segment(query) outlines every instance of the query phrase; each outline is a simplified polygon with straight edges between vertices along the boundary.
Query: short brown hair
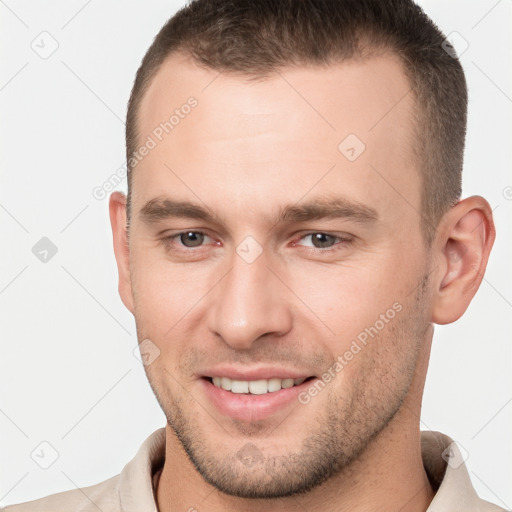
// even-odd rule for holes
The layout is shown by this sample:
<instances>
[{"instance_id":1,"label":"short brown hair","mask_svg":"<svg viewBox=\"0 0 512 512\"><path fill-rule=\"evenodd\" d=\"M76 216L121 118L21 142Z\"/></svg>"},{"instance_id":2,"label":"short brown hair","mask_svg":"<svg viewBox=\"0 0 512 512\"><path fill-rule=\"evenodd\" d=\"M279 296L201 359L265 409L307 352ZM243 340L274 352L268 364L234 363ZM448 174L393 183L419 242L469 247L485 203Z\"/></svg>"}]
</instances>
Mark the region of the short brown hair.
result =
<instances>
[{"instance_id":1,"label":"short brown hair","mask_svg":"<svg viewBox=\"0 0 512 512\"><path fill-rule=\"evenodd\" d=\"M262 79L285 66L332 65L353 58L365 58L379 51L390 51L399 56L416 102L415 117L414 150L422 178L421 215L425 241L430 246L441 216L460 199L467 116L467 86L462 66L439 29L413 0L193 0L171 17L156 36L138 69L128 105L126 128L126 146L128 162L136 150L138 141L137 116L145 91L167 57L180 52L193 58L198 64L217 71ZM128 187L127 216L130 220L131 182L131 169L128 163Z\"/></svg>"}]
</instances>

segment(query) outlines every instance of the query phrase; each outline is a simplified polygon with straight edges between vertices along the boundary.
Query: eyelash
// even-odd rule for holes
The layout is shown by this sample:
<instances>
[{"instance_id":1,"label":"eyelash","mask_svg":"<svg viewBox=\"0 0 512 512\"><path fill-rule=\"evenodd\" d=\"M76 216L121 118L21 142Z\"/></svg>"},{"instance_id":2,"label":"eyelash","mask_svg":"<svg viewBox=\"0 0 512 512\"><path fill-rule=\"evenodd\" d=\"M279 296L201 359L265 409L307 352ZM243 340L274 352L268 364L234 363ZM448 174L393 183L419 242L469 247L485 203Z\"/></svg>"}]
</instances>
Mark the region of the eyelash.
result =
<instances>
[{"instance_id":1,"label":"eyelash","mask_svg":"<svg viewBox=\"0 0 512 512\"><path fill-rule=\"evenodd\" d=\"M328 248L304 247L306 251L310 252L331 253L341 249L341 248L351 244L353 241L353 237L344 237L330 234L330 233L319 231L312 231L302 235L298 240L301 240L309 236L320 234L325 235L339 241L334 245ZM187 253L196 252L206 246L202 245L195 247L188 247L181 245L184 249L176 249L171 246L173 241L182 235L190 233L204 235L210 238L213 238L203 231L186 230L188 231L182 231L166 237L162 238L161 241L168 250L173 250Z\"/></svg>"}]
</instances>

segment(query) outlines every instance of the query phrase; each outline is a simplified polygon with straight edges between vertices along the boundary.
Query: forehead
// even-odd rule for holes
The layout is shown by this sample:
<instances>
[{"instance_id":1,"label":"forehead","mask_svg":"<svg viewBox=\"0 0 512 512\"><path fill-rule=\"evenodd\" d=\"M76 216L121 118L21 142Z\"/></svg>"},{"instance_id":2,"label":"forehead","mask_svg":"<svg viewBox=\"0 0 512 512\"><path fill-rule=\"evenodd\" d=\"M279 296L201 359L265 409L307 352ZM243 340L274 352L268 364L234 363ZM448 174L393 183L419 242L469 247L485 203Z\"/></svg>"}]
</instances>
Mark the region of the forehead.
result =
<instances>
[{"instance_id":1,"label":"forehead","mask_svg":"<svg viewBox=\"0 0 512 512\"><path fill-rule=\"evenodd\" d=\"M394 205L406 210L420 204L420 180L413 151L415 101L401 64L395 55L387 54L364 60L348 60L335 65L283 68L265 79L250 81L245 77L200 67L187 57L177 54L167 59L154 77L140 105L138 120L139 147L151 140L151 148L137 166L133 178L133 198L142 206L143 202L172 191L190 198L192 193L218 202L219 208L228 200L241 206L249 201L256 207L263 198L279 201L297 200L314 189L321 191L339 190L361 202L369 202L382 210Z\"/></svg>"}]
</instances>

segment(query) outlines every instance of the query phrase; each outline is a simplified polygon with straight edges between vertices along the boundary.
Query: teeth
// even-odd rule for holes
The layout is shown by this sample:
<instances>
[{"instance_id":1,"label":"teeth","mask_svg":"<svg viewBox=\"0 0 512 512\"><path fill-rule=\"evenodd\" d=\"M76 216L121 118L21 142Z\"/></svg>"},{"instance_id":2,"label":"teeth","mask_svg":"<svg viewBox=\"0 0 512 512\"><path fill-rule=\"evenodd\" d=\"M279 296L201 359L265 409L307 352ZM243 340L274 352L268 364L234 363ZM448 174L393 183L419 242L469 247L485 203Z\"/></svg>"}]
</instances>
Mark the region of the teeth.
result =
<instances>
[{"instance_id":1,"label":"teeth","mask_svg":"<svg viewBox=\"0 0 512 512\"><path fill-rule=\"evenodd\" d=\"M219 386L220 386L224 389L229 391L230 390L231 390L232 383L231 379L226 377L222 377L220 380Z\"/></svg>"},{"instance_id":2,"label":"teeth","mask_svg":"<svg viewBox=\"0 0 512 512\"><path fill-rule=\"evenodd\" d=\"M248 393L249 391L249 382L247 381L233 380L231 382L231 392L236 393Z\"/></svg>"},{"instance_id":3,"label":"teeth","mask_svg":"<svg viewBox=\"0 0 512 512\"><path fill-rule=\"evenodd\" d=\"M281 385L283 389L293 387L294 383L294 379L283 379Z\"/></svg>"},{"instance_id":4,"label":"teeth","mask_svg":"<svg viewBox=\"0 0 512 512\"><path fill-rule=\"evenodd\" d=\"M261 379L263 380L251 381L249 382L248 387L251 394L264 394L268 392L268 383L266 379Z\"/></svg>"},{"instance_id":5,"label":"teeth","mask_svg":"<svg viewBox=\"0 0 512 512\"><path fill-rule=\"evenodd\" d=\"M268 380L268 391L271 392L279 391L281 388L281 386L282 380L277 378L273 378Z\"/></svg>"},{"instance_id":6,"label":"teeth","mask_svg":"<svg viewBox=\"0 0 512 512\"><path fill-rule=\"evenodd\" d=\"M214 385L228 391L238 394L248 393L261 395L270 392L275 392L281 389L286 389L303 383L307 378L301 378L293 379L289 378L283 379L278 378L264 379L252 381L245 381L232 379L225 377L213 377L212 380Z\"/></svg>"}]
</instances>

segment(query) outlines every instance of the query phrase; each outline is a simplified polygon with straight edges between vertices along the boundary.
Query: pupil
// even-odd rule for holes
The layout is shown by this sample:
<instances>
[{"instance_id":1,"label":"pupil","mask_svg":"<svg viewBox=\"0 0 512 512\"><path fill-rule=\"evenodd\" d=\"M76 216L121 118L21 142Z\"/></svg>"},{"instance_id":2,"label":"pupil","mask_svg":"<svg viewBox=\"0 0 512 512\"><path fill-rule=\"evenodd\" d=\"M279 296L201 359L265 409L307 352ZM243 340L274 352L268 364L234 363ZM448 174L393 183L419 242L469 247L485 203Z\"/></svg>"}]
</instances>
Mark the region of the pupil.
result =
<instances>
[{"instance_id":1,"label":"pupil","mask_svg":"<svg viewBox=\"0 0 512 512\"><path fill-rule=\"evenodd\" d=\"M189 247L193 247L200 246L202 243L204 239L204 234L195 232L189 232L181 235L180 236L181 241L185 246Z\"/></svg>"}]
</instances>

